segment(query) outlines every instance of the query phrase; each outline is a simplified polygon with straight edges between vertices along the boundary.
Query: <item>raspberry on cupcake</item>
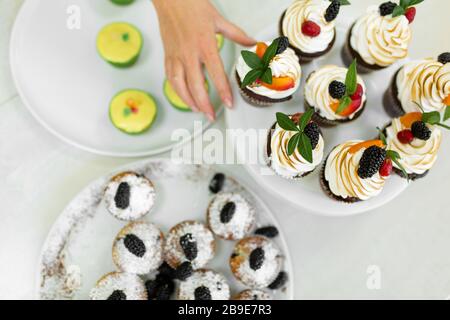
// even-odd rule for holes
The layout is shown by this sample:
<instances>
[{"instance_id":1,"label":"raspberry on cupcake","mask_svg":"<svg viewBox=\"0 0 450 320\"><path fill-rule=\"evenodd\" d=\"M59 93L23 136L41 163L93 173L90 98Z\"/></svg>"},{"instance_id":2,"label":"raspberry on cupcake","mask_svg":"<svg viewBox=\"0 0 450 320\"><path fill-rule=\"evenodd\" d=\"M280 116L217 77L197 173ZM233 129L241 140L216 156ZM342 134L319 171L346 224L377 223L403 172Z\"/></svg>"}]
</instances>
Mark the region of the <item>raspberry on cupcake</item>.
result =
<instances>
[{"instance_id":1,"label":"raspberry on cupcake","mask_svg":"<svg viewBox=\"0 0 450 320\"><path fill-rule=\"evenodd\" d=\"M360 72L369 72L375 70L379 70L388 67L397 61L408 56L408 48L412 37L412 33L410 25L413 21L415 16L415 7L411 6L409 1L400 1L400 4L389 1L377 6L370 6L365 14L356 20L350 30L347 42L343 50L344 60L349 61L356 59L358 63L358 68Z\"/></svg>"},{"instance_id":2,"label":"raspberry on cupcake","mask_svg":"<svg viewBox=\"0 0 450 320\"><path fill-rule=\"evenodd\" d=\"M395 151L400 155L399 164L394 164L394 169L401 177L415 180L424 177L435 164L442 141L442 133L438 126L448 129L450 128L440 122L440 114L436 111L430 113L414 112L408 113L398 118L393 119L391 123L386 127L385 131L388 148ZM399 165L405 169L401 171Z\"/></svg>"},{"instance_id":3,"label":"raspberry on cupcake","mask_svg":"<svg viewBox=\"0 0 450 320\"><path fill-rule=\"evenodd\" d=\"M289 40L284 37L275 39L272 43L266 42L258 42L256 46L249 50L242 51L236 66L236 76L240 89L241 94L248 103L255 106L268 106L273 104L290 100L292 96L298 89L300 85L302 72L298 58L293 50L289 48Z\"/></svg>"},{"instance_id":4,"label":"raspberry on cupcake","mask_svg":"<svg viewBox=\"0 0 450 320\"><path fill-rule=\"evenodd\" d=\"M129 273L141 275L147 274L157 269L163 263L163 234L154 224L143 222L133 222L124 227L119 233L116 238L113 245L113 261L119 270Z\"/></svg>"},{"instance_id":5,"label":"raspberry on cupcake","mask_svg":"<svg viewBox=\"0 0 450 320\"><path fill-rule=\"evenodd\" d=\"M331 50L335 42L336 34L335 22L342 5L346 5L351 4L345 0L298 0L293 2L283 14L280 21L280 34L289 38L289 43L300 59L301 63L307 63L314 59L324 55Z\"/></svg>"},{"instance_id":6,"label":"raspberry on cupcake","mask_svg":"<svg viewBox=\"0 0 450 320\"><path fill-rule=\"evenodd\" d=\"M371 140L367 141L355 140L348 141L335 147L331 152L325 161L322 171L321 178L321 184L323 191L330 197L341 202L351 203L368 200L380 194L384 187L386 181L392 173L393 163L399 164L400 156L395 150L390 150L383 134L381 140ZM403 168L400 164L398 168Z\"/></svg>"},{"instance_id":7,"label":"raspberry on cupcake","mask_svg":"<svg viewBox=\"0 0 450 320\"><path fill-rule=\"evenodd\" d=\"M356 119L362 114L367 100L366 93L366 87L362 78L357 75L357 70L356 61L354 61L349 69L332 65L326 65L311 73L306 81L305 90L305 106L315 109L314 121L323 126L331 126L352 121Z\"/></svg>"},{"instance_id":8,"label":"raspberry on cupcake","mask_svg":"<svg viewBox=\"0 0 450 320\"><path fill-rule=\"evenodd\" d=\"M191 263L193 269L198 269L203 267L214 257L216 245L214 237L210 229L200 222L192 221L184 221L172 228L167 235L165 246L165 261L174 269L178 268L182 263L187 261Z\"/></svg>"},{"instance_id":9,"label":"raspberry on cupcake","mask_svg":"<svg viewBox=\"0 0 450 320\"><path fill-rule=\"evenodd\" d=\"M444 114L450 104L450 51L442 54L436 59L431 58L413 61L406 64L398 70L393 79L391 85L385 93L384 102L386 111L393 117L399 117L405 113L414 112L419 112L422 110L416 105L419 103L425 112L431 112L435 111Z\"/></svg>"},{"instance_id":10,"label":"raspberry on cupcake","mask_svg":"<svg viewBox=\"0 0 450 320\"><path fill-rule=\"evenodd\" d=\"M315 122L311 121L315 110L311 109L302 114L299 113L291 116L281 113L277 113L277 122L270 128L268 136L266 153L268 165L277 175L287 179L299 179L313 172L323 159L324 141L319 127Z\"/></svg>"},{"instance_id":11,"label":"raspberry on cupcake","mask_svg":"<svg viewBox=\"0 0 450 320\"><path fill-rule=\"evenodd\" d=\"M108 184L104 194L104 198L107 209L112 215L118 219L128 221L133 221L139 219L148 214L154 205L156 196L155 189L151 181L145 177L134 172L124 172L113 177Z\"/></svg>"},{"instance_id":12,"label":"raspberry on cupcake","mask_svg":"<svg viewBox=\"0 0 450 320\"><path fill-rule=\"evenodd\" d=\"M230 259L230 267L232 272L237 279L245 285L251 288L256 288L261 289L269 286L277 277L281 269L283 261L283 258L279 249L272 241L264 237L258 236L255 236L243 239L238 242L235 247L232 255Z\"/></svg>"},{"instance_id":13,"label":"raspberry on cupcake","mask_svg":"<svg viewBox=\"0 0 450 320\"><path fill-rule=\"evenodd\" d=\"M216 195L210 202L207 212L207 219L208 225L214 234L226 240L238 240L243 238L251 231L255 224L256 218L256 213L253 205L248 200L238 193L227 193L223 192Z\"/></svg>"},{"instance_id":14,"label":"raspberry on cupcake","mask_svg":"<svg viewBox=\"0 0 450 320\"><path fill-rule=\"evenodd\" d=\"M90 292L90 300L147 300L147 292L143 281L136 275L126 273L112 272L105 275L98 280L94 288Z\"/></svg>"}]
</instances>

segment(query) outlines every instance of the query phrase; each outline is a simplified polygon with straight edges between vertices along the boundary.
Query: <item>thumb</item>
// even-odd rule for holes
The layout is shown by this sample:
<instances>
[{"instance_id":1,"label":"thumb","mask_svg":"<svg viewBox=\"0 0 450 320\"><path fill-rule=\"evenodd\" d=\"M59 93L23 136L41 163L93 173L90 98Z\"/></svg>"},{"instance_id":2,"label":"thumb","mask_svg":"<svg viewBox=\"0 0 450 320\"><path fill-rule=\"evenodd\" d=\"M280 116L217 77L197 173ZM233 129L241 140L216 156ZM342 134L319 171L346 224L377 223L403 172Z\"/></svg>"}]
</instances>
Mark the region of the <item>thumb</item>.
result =
<instances>
[{"instance_id":1,"label":"thumb","mask_svg":"<svg viewBox=\"0 0 450 320\"><path fill-rule=\"evenodd\" d=\"M251 46L255 44L256 42L253 38L249 37L242 29L230 22L222 17L220 17L217 22L217 27L219 32L221 33L227 38L241 45L246 46Z\"/></svg>"}]
</instances>

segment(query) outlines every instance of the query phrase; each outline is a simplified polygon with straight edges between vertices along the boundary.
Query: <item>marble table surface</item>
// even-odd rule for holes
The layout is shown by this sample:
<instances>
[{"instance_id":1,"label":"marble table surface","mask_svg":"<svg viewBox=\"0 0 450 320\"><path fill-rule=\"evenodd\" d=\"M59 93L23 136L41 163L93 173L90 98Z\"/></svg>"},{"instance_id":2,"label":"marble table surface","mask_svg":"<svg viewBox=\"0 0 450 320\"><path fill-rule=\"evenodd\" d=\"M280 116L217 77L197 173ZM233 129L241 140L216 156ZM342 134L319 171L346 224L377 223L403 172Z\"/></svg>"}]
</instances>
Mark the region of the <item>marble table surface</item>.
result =
<instances>
[{"instance_id":1,"label":"marble table surface","mask_svg":"<svg viewBox=\"0 0 450 320\"><path fill-rule=\"evenodd\" d=\"M358 299L408 298L445 299L450 296L450 212L448 204L450 173L450 156L449 135L446 133L439 160L427 179L415 183L402 195L386 206L363 215L345 218L330 218L318 216L290 205L259 188L241 166L231 166L226 168L254 187L260 197L264 199L278 218L286 235L294 262L295 274L295 297L299 299ZM119 159L96 156L65 145L47 132L32 118L19 97L11 79L9 64L9 40L12 24L23 0L0 0L0 138L0 232L2 239L0 246L0 299L33 299L37 262L42 244L52 224L65 206L87 183L117 167L138 159ZM428 0L419 6L417 22L413 24L414 42L410 55L414 58L437 55L450 49L450 39L446 31L450 29L449 13L450 2L442 0ZM253 35L262 29L275 9L289 4L290 0L219 0L228 17ZM349 9L354 19L368 4L381 2L377 0L354 0L355 4ZM224 130L225 124L221 118L214 127Z\"/></svg>"}]
</instances>

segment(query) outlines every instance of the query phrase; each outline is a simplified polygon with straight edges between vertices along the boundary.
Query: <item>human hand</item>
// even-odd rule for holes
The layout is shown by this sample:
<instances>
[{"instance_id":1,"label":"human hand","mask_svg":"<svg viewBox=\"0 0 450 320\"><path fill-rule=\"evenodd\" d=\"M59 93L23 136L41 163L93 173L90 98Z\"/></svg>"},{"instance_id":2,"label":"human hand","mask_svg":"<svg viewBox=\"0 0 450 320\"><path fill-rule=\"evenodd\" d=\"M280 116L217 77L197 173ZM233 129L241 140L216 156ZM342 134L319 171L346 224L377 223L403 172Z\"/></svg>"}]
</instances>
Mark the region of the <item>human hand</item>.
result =
<instances>
[{"instance_id":1,"label":"human hand","mask_svg":"<svg viewBox=\"0 0 450 320\"><path fill-rule=\"evenodd\" d=\"M190 106L193 111L205 113L210 121L215 121L215 113L207 92L203 70L204 65L214 84L222 100L227 107L231 108L233 104L233 99L229 82L217 46L216 33L221 33L227 38L242 45L247 46L253 45L255 41L239 28L222 17L209 0L153 0L159 19L160 29L165 51L165 68L167 77L173 87L180 97Z\"/></svg>"}]
</instances>

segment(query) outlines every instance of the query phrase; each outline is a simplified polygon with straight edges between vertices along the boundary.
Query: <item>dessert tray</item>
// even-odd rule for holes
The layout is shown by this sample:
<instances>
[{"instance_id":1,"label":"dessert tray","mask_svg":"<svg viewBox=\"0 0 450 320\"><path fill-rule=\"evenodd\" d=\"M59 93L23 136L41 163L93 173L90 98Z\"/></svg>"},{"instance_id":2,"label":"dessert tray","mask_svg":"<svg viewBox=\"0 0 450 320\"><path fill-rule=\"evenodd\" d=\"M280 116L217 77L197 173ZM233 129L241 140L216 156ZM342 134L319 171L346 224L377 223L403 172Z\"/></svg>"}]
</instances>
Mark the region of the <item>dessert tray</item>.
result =
<instances>
[{"instance_id":1,"label":"dessert tray","mask_svg":"<svg viewBox=\"0 0 450 320\"><path fill-rule=\"evenodd\" d=\"M332 216L343 216L356 214L368 211L384 205L395 198L407 188L409 182L395 175L391 176L382 193L378 196L369 200L351 204L336 201L325 195L320 186L319 178L321 165L313 173L297 181L290 181L275 175L262 160L257 163L249 163L250 155L257 154L260 159L264 159L263 155L266 145L266 139L259 139L257 144L250 144L248 148L243 148L235 139L233 142L237 150L237 156L260 185L280 197L312 212ZM232 81L233 91L236 101L236 108L226 111L227 128L238 130L268 130L276 120L276 112L291 114L304 111L304 99L303 90L306 78L313 71L324 65L330 64L345 66L341 54L341 50L344 44L349 27L341 23L336 25L337 33L336 42L331 51L324 56L306 64L302 64L302 83L299 90L290 101L273 105L269 107L255 107L246 103L240 94L236 81ZM372 139L378 135L376 127L383 127L391 120L383 107L383 95L387 88L393 75L405 61L401 61L388 68L369 74L360 75L365 81L367 88L367 103L365 110L359 118L349 123L330 128L322 128L325 145L324 156L328 154L333 147L345 141L356 139ZM254 37L260 41L267 41L278 37L278 24L273 24ZM234 70L231 76L234 80Z\"/></svg>"},{"instance_id":2,"label":"dessert tray","mask_svg":"<svg viewBox=\"0 0 450 320\"><path fill-rule=\"evenodd\" d=\"M153 155L164 152L185 141L171 141L171 134L176 129L188 130L193 136L194 130L194 121L203 121L203 129L211 125L201 114L181 112L170 105L163 93L163 86L165 78L163 50L156 13L151 1L138 1L128 6L116 6L110 1L72 0L61 0L55 1L38 0L25 1L16 20L11 40L11 65L14 81L24 103L36 119L53 134L64 141L82 149L98 154L121 157L133 157ZM158 114L155 122L149 130L139 135L128 135L113 127L108 115L109 104L115 94L123 90L136 88L148 92L154 97L158 107ZM103 61L96 49L96 37L101 28L109 23L124 21L134 24L142 33L144 42L143 50L136 65L125 69L115 68ZM225 41L221 53L226 69L230 70L235 56L233 43ZM80 29L68 28L69 17L77 12L80 14ZM214 88L210 85L210 95L218 113L222 112L220 100Z\"/></svg>"},{"instance_id":3,"label":"dessert tray","mask_svg":"<svg viewBox=\"0 0 450 320\"><path fill-rule=\"evenodd\" d=\"M144 175L153 182L156 190L156 202L151 212L142 219L146 222L152 222L166 234L169 229L182 221L191 220L206 222L206 211L213 194L209 189L210 180L220 171L226 176L222 191L239 193L256 206L256 227L275 226L281 233L273 239L284 257L283 270L288 274L288 280L281 290L266 290L275 299L293 299L294 282L291 261L284 237L274 216L262 201L245 186L230 176L219 167L209 166L176 164L168 160L146 160L121 168L112 174L100 178L90 184L73 199L63 211L53 226L43 246L38 267L37 299L88 299L90 291L101 276L116 269L112 260L111 248L116 235L127 223L114 218L107 210L103 196L106 185L115 174L126 171L132 171ZM233 296L246 288L233 277L228 263L236 241L220 240L216 237L216 256L206 267L225 275Z\"/></svg>"}]
</instances>

